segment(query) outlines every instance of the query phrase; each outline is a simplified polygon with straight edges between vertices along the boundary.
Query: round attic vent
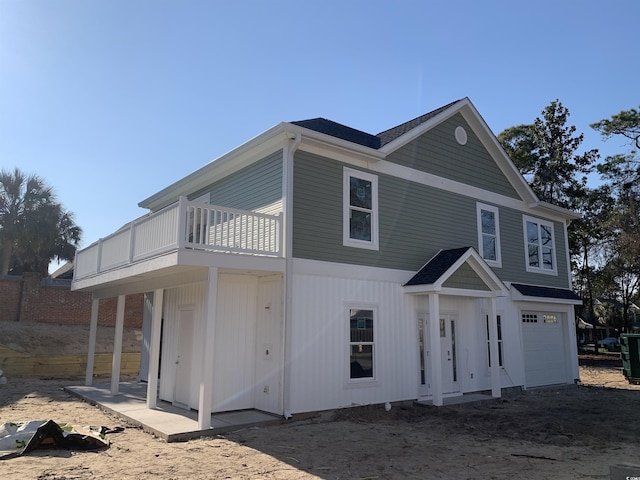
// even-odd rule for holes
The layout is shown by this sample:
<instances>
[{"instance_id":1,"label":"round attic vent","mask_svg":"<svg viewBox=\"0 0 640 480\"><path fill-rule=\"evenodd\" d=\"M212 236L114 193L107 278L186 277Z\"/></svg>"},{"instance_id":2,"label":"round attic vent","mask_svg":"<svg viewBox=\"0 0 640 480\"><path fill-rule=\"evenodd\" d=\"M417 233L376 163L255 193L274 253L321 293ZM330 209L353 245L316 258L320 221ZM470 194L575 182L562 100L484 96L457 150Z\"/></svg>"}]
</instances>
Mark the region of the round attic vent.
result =
<instances>
[{"instance_id":1,"label":"round attic vent","mask_svg":"<svg viewBox=\"0 0 640 480\"><path fill-rule=\"evenodd\" d=\"M455 130L455 138L457 142L461 145L465 145L467 142L467 133L465 129L461 126L457 126Z\"/></svg>"}]
</instances>

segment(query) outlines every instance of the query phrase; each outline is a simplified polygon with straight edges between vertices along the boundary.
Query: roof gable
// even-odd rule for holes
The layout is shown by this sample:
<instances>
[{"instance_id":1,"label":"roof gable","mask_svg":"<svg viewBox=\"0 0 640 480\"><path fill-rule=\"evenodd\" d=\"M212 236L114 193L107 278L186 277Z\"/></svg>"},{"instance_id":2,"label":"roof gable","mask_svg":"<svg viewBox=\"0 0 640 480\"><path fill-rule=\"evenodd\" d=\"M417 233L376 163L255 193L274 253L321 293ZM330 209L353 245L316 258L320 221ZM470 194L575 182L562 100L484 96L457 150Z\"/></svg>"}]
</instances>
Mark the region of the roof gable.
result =
<instances>
[{"instance_id":1,"label":"roof gable","mask_svg":"<svg viewBox=\"0 0 640 480\"><path fill-rule=\"evenodd\" d=\"M507 290L503 283L486 263L471 246L446 250L441 250L424 265L404 286L406 293L422 294L440 292L453 293L457 290L462 291L474 290L481 296L507 296ZM462 281L457 274L461 273L460 277L467 276L467 281Z\"/></svg>"}]
</instances>

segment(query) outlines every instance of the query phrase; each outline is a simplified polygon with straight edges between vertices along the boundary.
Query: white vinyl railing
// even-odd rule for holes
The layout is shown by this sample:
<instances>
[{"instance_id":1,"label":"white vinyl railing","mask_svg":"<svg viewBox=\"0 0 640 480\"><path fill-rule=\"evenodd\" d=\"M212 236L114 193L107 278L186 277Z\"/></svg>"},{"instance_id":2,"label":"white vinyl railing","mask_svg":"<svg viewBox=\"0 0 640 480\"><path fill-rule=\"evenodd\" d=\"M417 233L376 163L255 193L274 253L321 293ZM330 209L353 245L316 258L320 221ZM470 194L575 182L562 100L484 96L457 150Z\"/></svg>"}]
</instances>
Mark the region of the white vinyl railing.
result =
<instances>
[{"instance_id":1,"label":"white vinyl railing","mask_svg":"<svg viewBox=\"0 0 640 480\"><path fill-rule=\"evenodd\" d=\"M140 261L173 250L184 249L278 257L282 256L282 214L270 215L212 205L190 202L185 197L181 197L179 202L159 211L136 220L116 232L78 252L74 263L76 280Z\"/></svg>"}]
</instances>

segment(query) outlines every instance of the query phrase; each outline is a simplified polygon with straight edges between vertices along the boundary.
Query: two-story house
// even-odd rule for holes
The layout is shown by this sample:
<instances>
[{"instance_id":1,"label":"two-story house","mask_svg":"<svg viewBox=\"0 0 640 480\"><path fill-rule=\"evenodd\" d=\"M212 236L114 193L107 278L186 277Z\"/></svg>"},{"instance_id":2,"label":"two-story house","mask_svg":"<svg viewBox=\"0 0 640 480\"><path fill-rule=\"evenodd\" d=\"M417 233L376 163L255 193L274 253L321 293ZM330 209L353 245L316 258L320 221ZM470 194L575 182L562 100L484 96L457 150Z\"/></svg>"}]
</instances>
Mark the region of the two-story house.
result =
<instances>
[{"instance_id":1,"label":"two-story house","mask_svg":"<svg viewBox=\"0 0 640 480\"><path fill-rule=\"evenodd\" d=\"M153 409L159 399L199 411L199 428L209 428L211 412L256 409L289 417L304 412L408 400L429 400L440 406L447 397L485 391L498 398L504 388L573 383L578 377L574 306L581 301L571 290L567 227L575 213L538 200L467 97L374 136L322 118L277 125L139 203L151 213L77 253L73 289L93 293L92 326L96 321L99 298L119 297L116 325L121 329L125 294L146 293L147 307L143 375L148 381L147 406ZM117 338L112 391L118 391ZM91 383L92 361L90 352L86 383Z\"/></svg>"}]
</instances>

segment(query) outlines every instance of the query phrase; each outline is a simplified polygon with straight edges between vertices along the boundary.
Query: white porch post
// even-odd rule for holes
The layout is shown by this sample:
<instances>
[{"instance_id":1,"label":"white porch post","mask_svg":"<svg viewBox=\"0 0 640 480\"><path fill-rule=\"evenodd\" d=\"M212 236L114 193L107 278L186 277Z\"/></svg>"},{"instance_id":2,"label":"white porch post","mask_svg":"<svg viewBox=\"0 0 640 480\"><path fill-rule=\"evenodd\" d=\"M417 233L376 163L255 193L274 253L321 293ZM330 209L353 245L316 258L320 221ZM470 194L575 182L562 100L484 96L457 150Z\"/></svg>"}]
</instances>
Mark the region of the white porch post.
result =
<instances>
[{"instance_id":1,"label":"white porch post","mask_svg":"<svg viewBox=\"0 0 640 480\"><path fill-rule=\"evenodd\" d=\"M491 362L490 370L492 391L492 397L497 398L501 398L501 384L499 358L498 335L496 304L496 297L491 297L489 301L489 309L488 313L489 319L489 328L490 332L489 337L489 343Z\"/></svg>"},{"instance_id":2,"label":"white porch post","mask_svg":"<svg viewBox=\"0 0 640 480\"><path fill-rule=\"evenodd\" d=\"M119 393L119 386L121 363L121 359L123 335L124 316L125 304L125 296L123 295L118 296L117 305L116 320L114 340L114 349L112 361L111 384L111 394L114 395Z\"/></svg>"},{"instance_id":3,"label":"white porch post","mask_svg":"<svg viewBox=\"0 0 640 480\"><path fill-rule=\"evenodd\" d=\"M429 311L429 345L430 351L429 362L431 367L430 372L432 400L434 406L443 406L442 369L441 341L440 334L440 318L439 293L432 293L428 295Z\"/></svg>"},{"instance_id":4,"label":"white porch post","mask_svg":"<svg viewBox=\"0 0 640 480\"><path fill-rule=\"evenodd\" d=\"M200 383L199 403L198 412L198 426L199 430L206 430L211 428L212 397L214 364L214 347L217 303L218 271L217 267L210 267L208 277L208 284L204 312L204 318L201 324L201 335L202 369Z\"/></svg>"},{"instance_id":5,"label":"white porch post","mask_svg":"<svg viewBox=\"0 0 640 480\"><path fill-rule=\"evenodd\" d=\"M147 395L146 402L147 408L152 409L157 407L157 399L158 379L159 367L160 339L164 289L156 289L153 295L151 335L149 350L149 359L147 383Z\"/></svg>"},{"instance_id":6,"label":"white porch post","mask_svg":"<svg viewBox=\"0 0 640 480\"><path fill-rule=\"evenodd\" d=\"M89 341L87 361L85 380L85 386L91 386L93 382L93 376L95 353L97 330L99 303L99 299L93 297L92 301L90 323Z\"/></svg>"}]
</instances>

